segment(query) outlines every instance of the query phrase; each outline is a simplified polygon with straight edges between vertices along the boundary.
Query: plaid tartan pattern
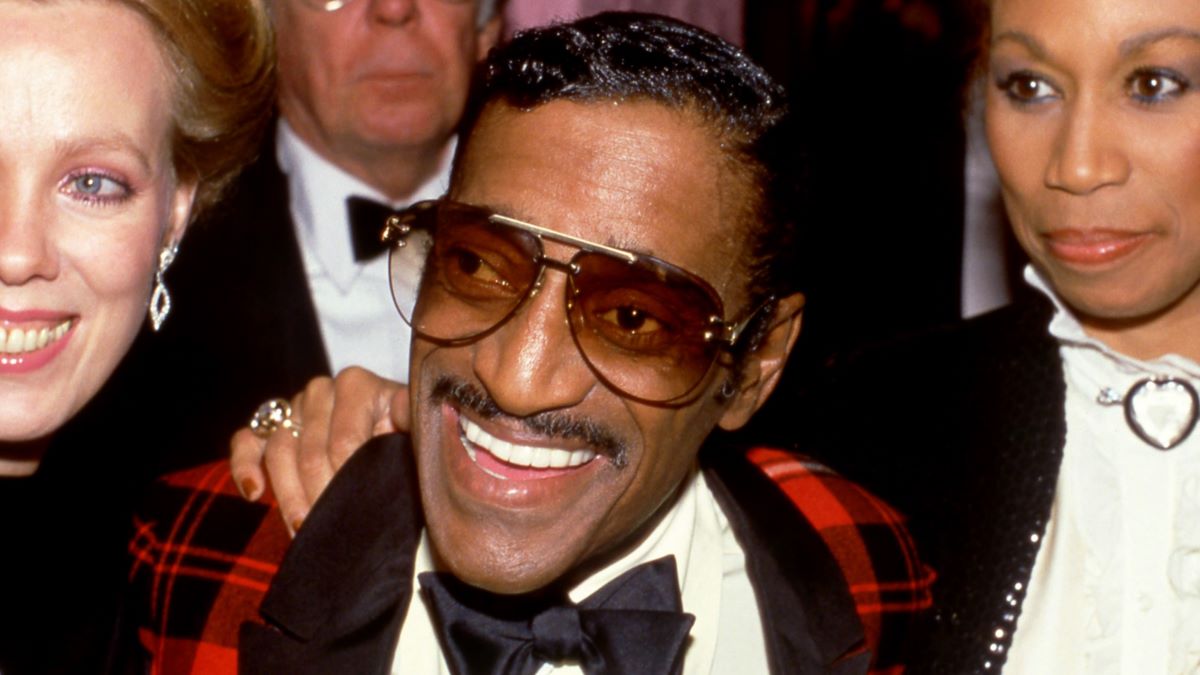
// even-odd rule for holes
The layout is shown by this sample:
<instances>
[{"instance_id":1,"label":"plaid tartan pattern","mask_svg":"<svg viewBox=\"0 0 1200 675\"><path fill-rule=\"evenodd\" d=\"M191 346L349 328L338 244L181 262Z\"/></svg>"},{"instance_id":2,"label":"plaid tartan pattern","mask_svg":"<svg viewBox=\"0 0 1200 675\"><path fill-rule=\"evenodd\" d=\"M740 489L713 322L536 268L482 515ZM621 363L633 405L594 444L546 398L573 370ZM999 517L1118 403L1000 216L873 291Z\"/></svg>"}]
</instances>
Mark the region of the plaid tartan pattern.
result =
<instances>
[{"instance_id":1,"label":"plaid tartan pattern","mask_svg":"<svg viewBox=\"0 0 1200 675\"><path fill-rule=\"evenodd\" d=\"M841 567L866 634L867 646L873 653L871 674L887 675L903 672L902 660L914 617L932 606L930 588L937 575L919 561L914 543L903 525L903 518L886 504L859 486L819 463L803 456L771 448L754 448L747 453L750 461L771 478L819 533Z\"/></svg>"},{"instance_id":2,"label":"plaid tartan pattern","mask_svg":"<svg viewBox=\"0 0 1200 675\"><path fill-rule=\"evenodd\" d=\"M169 517L154 520L138 515L134 519L135 534L129 546L133 561L129 579L138 619L138 640L149 655L150 674L220 675L237 673L237 643L239 628L244 621L258 619L257 609L291 540L271 494L267 494L257 503L246 502L236 491L226 461L166 476L155 483L141 512Z\"/></svg>"},{"instance_id":3,"label":"plaid tartan pattern","mask_svg":"<svg viewBox=\"0 0 1200 675\"><path fill-rule=\"evenodd\" d=\"M237 644L240 625L246 621L261 622L257 610L290 542L277 506L269 492L257 503L248 503L238 495L225 461L166 476L155 483L140 514L135 519L135 535L129 547L133 558L130 579L140 645L148 652L149 670L152 675L232 675L237 672ZM868 639L864 647L875 652L871 673L890 675L904 670L899 661L912 617L930 605L929 587L934 575L920 564L899 516L872 495L821 465L793 454L770 448L756 448L747 453L751 463L772 480L819 533L843 571Z\"/></svg>"}]
</instances>

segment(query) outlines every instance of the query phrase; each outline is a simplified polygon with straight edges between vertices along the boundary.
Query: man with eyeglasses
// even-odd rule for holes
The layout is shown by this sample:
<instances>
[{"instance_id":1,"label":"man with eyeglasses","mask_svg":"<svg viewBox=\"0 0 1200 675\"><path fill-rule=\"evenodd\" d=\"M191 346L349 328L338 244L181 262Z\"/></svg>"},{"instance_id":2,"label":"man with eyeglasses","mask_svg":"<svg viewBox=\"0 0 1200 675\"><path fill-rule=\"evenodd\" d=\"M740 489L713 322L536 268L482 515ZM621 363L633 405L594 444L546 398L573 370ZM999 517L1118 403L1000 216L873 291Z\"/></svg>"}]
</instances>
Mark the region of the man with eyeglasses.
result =
<instances>
[{"instance_id":1,"label":"man with eyeglasses","mask_svg":"<svg viewBox=\"0 0 1200 675\"><path fill-rule=\"evenodd\" d=\"M381 213L445 193L455 139L475 65L499 37L501 0L266 0L278 38L278 120L256 163L232 186L226 203L190 232L165 280L174 308L158 334L144 336L131 366L146 383L131 387L147 437L166 452L167 466L176 467L212 460L261 402L274 394L300 390L310 379L357 365L402 382L407 380L409 331L388 300L386 252L379 240Z\"/></svg>"},{"instance_id":2,"label":"man with eyeglasses","mask_svg":"<svg viewBox=\"0 0 1200 675\"><path fill-rule=\"evenodd\" d=\"M711 433L743 425L775 387L798 332L803 296L796 290L792 262L796 247L790 118L780 88L733 46L688 25L650 15L606 14L524 34L491 55L457 155L448 194L386 218L391 285L399 313L412 328L410 435L384 435L366 444L341 468L291 544L271 498L253 504L238 497L227 466L215 465L168 477L158 484L133 543L135 597L149 607L140 635L158 672L349 673L863 673L895 667L912 613L928 604L928 580L895 513L842 478L779 450L731 448ZM305 423L284 410L263 425L288 432Z\"/></svg>"}]
</instances>

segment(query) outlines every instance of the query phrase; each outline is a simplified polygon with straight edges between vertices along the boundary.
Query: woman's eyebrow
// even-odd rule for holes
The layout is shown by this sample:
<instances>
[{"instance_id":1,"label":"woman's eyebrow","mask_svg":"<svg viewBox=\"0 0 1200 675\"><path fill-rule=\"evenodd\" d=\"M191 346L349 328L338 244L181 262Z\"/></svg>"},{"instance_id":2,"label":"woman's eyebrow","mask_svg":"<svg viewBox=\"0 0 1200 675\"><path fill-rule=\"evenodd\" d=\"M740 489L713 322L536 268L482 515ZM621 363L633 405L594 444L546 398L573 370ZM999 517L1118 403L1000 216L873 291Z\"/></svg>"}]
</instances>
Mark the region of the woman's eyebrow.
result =
<instances>
[{"instance_id":1,"label":"woman's eyebrow","mask_svg":"<svg viewBox=\"0 0 1200 675\"><path fill-rule=\"evenodd\" d=\"M1122 57L1126 57L1144 49L1155 43L1171 39L1179 39L1188 40L1200 43L1200 30L1181 27L1169 27L1163 29L1151 31L1134 36L1122 41L1119 48Z\"/></svg>"},{"instance_id":2,"label":"woman's eyebrow","mask_svg":"<svg viewBox=\"0 0 1200 675\"><path fill-rule=\"evenodd\" d=\"M993 45L1000 42L1009 41L1015 42L1023 46L1035 57L1042 60L1049 60L1049 54L1041 42L1031 35L1022 31L1014 30L1006 30L995 35L992 41Z\"/></svg>"},{"instance_id":3,"label":"woman's eyebrow","mask_svg":"<svg viewBox=\"0 0 1200 675\"><path fill-rule=\"evenodd\" d=\"M120 133L116 133L105 136L74 137L62 139L56 143L61 154L66 155L82 154L89 151L97 151L116 152L131 156L148 173L152 172L152 165L150 159L137 144L127 135Z\"/></svg>"}]
</instances>

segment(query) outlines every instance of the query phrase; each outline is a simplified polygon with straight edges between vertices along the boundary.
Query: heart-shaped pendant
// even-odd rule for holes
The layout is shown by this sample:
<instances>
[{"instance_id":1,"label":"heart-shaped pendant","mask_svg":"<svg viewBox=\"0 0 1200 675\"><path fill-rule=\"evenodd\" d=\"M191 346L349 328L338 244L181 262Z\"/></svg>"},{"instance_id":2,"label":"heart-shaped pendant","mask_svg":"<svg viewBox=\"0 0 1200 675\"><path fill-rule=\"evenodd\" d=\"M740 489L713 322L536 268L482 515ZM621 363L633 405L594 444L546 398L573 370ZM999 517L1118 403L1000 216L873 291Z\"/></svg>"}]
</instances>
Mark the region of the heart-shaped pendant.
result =
<instances>
[{"instance_id":1,"label":"heart-shaped pendant","mask_svg":"<svg viewBox=\"0 0 1200 675\"><path fill-rule=\"evenodd\" d=\"M1194 387L1185 380L1172 377L1157 377L1143 379L1135 383L1123 398L1125 418L1132 431L1145 442L1161 450L1169 450L1183 442L1190 434L1196 425L1200 409L1200 400Z\"/></svg>"}]
</instances>

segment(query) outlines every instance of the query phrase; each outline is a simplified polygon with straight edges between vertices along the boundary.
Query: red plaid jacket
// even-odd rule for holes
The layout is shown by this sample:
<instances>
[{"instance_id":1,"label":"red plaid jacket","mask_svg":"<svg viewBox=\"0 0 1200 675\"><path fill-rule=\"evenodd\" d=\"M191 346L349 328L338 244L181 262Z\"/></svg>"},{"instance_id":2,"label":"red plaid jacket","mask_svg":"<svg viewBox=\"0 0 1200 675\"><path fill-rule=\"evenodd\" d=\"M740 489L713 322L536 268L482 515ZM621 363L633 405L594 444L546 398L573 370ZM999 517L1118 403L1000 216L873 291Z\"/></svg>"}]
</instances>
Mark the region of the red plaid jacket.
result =
<instances>
[{"instance_id":1,"label":"red plaid jacket","mask_svg":"<svg viewBox=\"0 0 1200 675\"><path fill-rule=\"evenodd\" d=\"M401 597L374 624L390 635L358 649L349 662L327 645L306 653L316 643L338 644L321 631L360 635L363 631L336 615L347 602L338 586L341 578L360 580L376 572L343 553L373 546L396 512L394 505L366 510L380 515L378 524L332 512L340 491L353 506L396 498L420 512L410 475L392 482L387 469L369 466L394 456L399 441L369 443L347 463L310 516L285 561L290 542L278 510L269 496L252 505L238 495L224 462L160 478L135 523L131 583L139 641L152 674L217 675L240 672L351 672L345 664L356 663L388 672L391 649L411 593L411 566L388 571L391 577L410 575L385 593ZM707 478L746 551L748 572L757 590L773 672L900 673L906 637L916 615L929 606L932 573L922 566L897 513L859 487L807 459L773 449L758 448L745 453L726 451L701 454ZM284 645L272 657L239 652L239 633L243 652L259 651L258 646L277 639ZM795 626L805 626L811 640L795 640ZM796 644L818 642L815 657Z\"/></svg>"}]
</instances>

